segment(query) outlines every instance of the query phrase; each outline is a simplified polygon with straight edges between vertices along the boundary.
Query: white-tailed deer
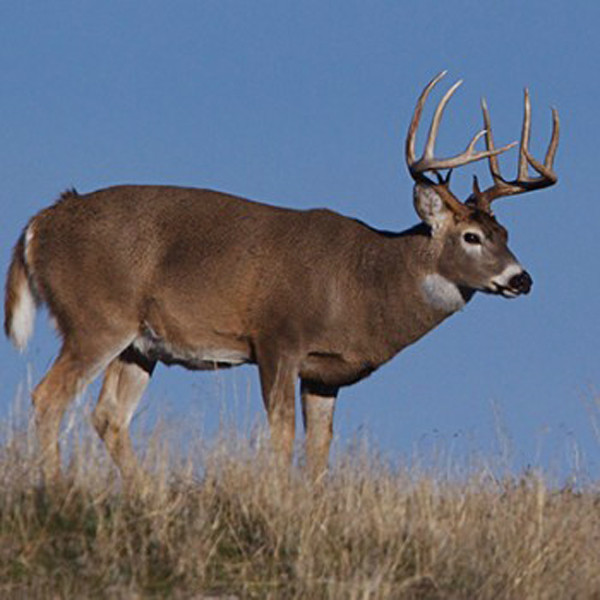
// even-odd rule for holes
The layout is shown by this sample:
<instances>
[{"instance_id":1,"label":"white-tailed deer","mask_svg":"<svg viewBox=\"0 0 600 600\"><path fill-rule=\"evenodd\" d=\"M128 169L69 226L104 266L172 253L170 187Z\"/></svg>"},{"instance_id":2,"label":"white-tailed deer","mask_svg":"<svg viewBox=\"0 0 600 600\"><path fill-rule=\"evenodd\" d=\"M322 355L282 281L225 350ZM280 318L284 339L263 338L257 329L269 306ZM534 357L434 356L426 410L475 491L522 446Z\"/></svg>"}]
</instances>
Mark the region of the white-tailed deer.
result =
<instances>
[{"instance_id":1,"label":"white-tailed deer","mask_svg":"<svg viewBox=\"0 0 600 600\"><path fill-rule=\"evenodd\" d=\"M450 159L435 159L434 146L443 110L460 81L449 90L436 108L422 158L415 156L415 135L428 94L445 73L441 73L426 86L417 103L406 141L406 161L414 181L414 208L423 222L401 233L380 232L361 222L327 210L298 211L274 207L212 191L162 186L117 186L82 195L70 191L30 220L14 249L6 283L5 330L17 347L24 348L31 334L36 304L46 303L62 337L62 347L56 361L32 393L46 479L60 476L59 433L61 418L70 401L103 370L106 375L92 421L126 481L138 471L128 432L131 417L158 361L194 369L212 369L248 363L257 364L274 448L287 463L292 459L295 430L295 384L300 379L308 468L316 477L326 469L337 390L362 379L465 305L477 291L510 297L528 293L533 281L507 247L507 233L493 216L490 205L496 198L546 187L558 181L552 167L559 139L559 116L553 111L553 132L543 165L529 154L530 104L527 92L516 180L507 182L500 173L497 156L515 144L494 148L488 110L483 103L485 129L474 137L464 152ZM494 185L481 191L475 178L472 195L463 203L449 189L450 170L487 157ZM487 150L475 151L475 143L485 135ZM538 173L530 177L528 165Z\"/></svg>"}]
</instances>

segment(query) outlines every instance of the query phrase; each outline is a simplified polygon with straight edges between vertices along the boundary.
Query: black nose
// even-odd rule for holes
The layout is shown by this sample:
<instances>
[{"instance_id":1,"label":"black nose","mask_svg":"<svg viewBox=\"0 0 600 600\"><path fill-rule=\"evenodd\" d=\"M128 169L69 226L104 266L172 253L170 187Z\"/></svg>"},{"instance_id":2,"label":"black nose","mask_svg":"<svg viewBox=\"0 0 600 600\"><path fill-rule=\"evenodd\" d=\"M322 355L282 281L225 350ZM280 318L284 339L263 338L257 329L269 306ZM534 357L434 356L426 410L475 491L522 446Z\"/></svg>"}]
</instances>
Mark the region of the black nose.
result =
<instances>
[{"instance_id":1,"label":"black nose","mask_svg":"<svg viewBox=\"0 0 600 600\"><path fill-rule=\"evenodd\" d=\"M510 288L523 294L527 294L530 292L532 285L532 279L530 275L526 271L522 271L522 272L514 276L510 279L509 284Z\"/></svg>"}]
</instances>

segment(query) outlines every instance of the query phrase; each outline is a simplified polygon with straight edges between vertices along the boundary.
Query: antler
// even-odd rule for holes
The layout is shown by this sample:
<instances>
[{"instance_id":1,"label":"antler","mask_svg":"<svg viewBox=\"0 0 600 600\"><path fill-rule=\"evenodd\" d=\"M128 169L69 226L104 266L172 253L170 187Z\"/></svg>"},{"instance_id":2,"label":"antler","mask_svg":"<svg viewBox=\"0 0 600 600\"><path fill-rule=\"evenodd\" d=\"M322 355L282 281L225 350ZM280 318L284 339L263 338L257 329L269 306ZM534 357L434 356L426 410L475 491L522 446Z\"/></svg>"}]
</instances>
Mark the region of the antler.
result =
<instances>
[{"instance_id":1,"label":"antler","mask_svg":"<svg viewBox=\"0 0 600 600\"><path fill-rule=\"evenodd\" d=\"M434 149L439 127L444 109L450 98L461 84L461 80L457 81L446 93L436 108L431 124L422 157L418 160L415 155L415 140L417 131L425 102L430 92L437 83L446 75L447 71L443 71L430 81L421 94L419 98L410 124L406 141L406 161L412 177L418 182L434 183L423 174L429 170L435 173L440 183L447 183L448 179L443 180L437 171L456 168L485 158L493 158L517 144L515 142L498 149L488 145L487 151L475 151L475 145L480 138L486 134L486 129L479 132L473 137L464 152L451 158L439 159L434 157Z\"/></svg>"},{"instance_id":2,"label":"antler","mask_svg":"<svg viewBox=\"0 0 600 600\"><path fill-rule=\"evenodd\" d=\"M553 170L553 164L559 141L559 119L557 110L552 108L552 119L553 123L552 134L543 164L536 160L529 152L529 144L531 124L531 107L529 93L526 87L524 97L524 116L520 144L517 179L510 181L505 180L500 173L499 163L496 155L490 153L489 160L489 167L494 183L491 187L482 192L479 188L477 178L474 178L473 189L471 200L479 209L491 212L490 203L499 197L518 194L548 187L556 183L558 179L556 174ZM486 146L488 151L494 152L494 145L490 117L485 99L482 99L482 106L486 135ZM540 175L536 177L531 177L528 172L528 164Z\"/></svg>"}]
</instances>

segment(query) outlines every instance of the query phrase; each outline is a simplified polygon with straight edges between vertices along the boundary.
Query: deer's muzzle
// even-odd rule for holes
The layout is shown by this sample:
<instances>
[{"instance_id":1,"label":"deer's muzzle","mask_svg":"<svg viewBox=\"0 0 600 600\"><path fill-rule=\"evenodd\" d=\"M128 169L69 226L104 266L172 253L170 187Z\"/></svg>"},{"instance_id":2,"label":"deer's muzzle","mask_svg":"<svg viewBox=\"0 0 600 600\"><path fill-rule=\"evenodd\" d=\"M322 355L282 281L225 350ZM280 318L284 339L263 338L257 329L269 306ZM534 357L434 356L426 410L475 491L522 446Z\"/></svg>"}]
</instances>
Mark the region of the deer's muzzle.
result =
<instances>
[{"instance_id":1,"label":"deer's muzzle","mask_svg":"<svg viewBox=\"0 0 600 600\"><path fill-rule=\"evenodd\" d=\"M509 281L509 287L514 291L519 294L527 294L530 292L533 282L531 277L527 271L522 271L522 272L513 276Z\"/></svg>"}]
</instances>

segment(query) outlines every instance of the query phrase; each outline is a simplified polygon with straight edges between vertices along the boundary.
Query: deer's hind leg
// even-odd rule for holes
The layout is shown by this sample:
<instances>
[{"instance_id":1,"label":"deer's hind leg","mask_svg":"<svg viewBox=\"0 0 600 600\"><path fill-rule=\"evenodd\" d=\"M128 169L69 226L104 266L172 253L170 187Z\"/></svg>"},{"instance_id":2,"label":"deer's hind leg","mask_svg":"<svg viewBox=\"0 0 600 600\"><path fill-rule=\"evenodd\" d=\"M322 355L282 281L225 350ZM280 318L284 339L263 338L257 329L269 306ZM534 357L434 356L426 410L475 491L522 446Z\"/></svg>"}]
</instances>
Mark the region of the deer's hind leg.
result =
<instances>
[{"instance_id":1,"label":"deer's hind leg","mask_svg":"<svg viewBox=\"0 0 600 600\"><path fill-rule=\"evenodd\" d=\"M105 444L110 455L117 466L125 483L130 484L141 471L131 443L129 427L133 414L147 386L156 363L145 358L130 346L125 350L108 365L99 398L92 416L94 427Z\"/></svg>"},{"instance_id":2,"label":"deer's hind leg","mask_svg":"<svg viewBox=\"0 0 600 600\"><path fill-rule=\"evenodd\" d=\"M95 348L88 348L72 343L65 342L55 362L32 393L37 434L42 456L42 470L45 482L49 484L57 483L61 477L61 464L59 444L60 425L66 409L73 399L84 391L87 386L106 366L115 355L121 352L123 346L115 342L112 352Z\"/></svg>"}]
</instances>

